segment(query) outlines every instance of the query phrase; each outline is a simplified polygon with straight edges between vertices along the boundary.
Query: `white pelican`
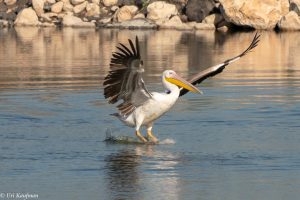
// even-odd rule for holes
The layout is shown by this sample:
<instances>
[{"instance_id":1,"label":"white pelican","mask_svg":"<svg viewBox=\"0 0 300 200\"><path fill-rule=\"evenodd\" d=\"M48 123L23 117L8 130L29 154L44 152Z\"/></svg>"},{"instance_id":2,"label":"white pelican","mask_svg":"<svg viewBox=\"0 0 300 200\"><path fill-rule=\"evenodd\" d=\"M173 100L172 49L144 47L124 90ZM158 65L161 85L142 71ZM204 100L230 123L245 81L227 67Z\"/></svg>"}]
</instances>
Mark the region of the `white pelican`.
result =
<instances>
[{"instance_id":1,"label":"white pelican","mask_svg":"<svg viewBox=\"0 0 300 200\"><path fill-rule=\"evenodd\" d=\"M134 44L129 38L129 41L130 48L120 43L118 48L119 52L113 52L110 65L110 70L104 81L104 95L108 100L111 105L121 100L124 101L117 106L119 112L112 114L128 126L135 127L135 135L144 143L158 143L158 139L152 133L153 122L169 110L175 103L179 97L185 94L189 91L196 93L203 93L193 85L201 83L204 80L217 74L222 72L227 65L238 60L258 45L260 35L256 33L251 43L247 49L240 54L219 64L200 72L187 81L182 78L172 70L167 70L162 73L162 83L165 89L166 93L149 92L146 87L142 78L142 73L144 72L143 63L140 56L139 43L137 36ZM143 125L147 128L147 137L145 137L140 133L140 129Z\"/></svg>"}]
</instances>

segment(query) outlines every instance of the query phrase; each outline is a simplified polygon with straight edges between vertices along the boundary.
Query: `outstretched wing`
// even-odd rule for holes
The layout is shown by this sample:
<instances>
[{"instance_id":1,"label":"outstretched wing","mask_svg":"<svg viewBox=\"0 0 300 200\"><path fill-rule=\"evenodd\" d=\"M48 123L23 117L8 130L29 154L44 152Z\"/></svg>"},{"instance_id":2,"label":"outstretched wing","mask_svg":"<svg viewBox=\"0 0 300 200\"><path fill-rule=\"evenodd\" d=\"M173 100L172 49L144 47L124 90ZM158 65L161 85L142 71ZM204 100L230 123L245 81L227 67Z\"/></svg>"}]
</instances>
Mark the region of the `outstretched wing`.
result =
<instances>
[{"instance_id":1,"label":"outstretched wing","mask_svg":"<svg viewBox=\"0 0 300 200\"><path fill-rule=\"evenodd\" d=\"M256 33L251 43L247 49L243 52L237 56L227 60L222 63L209 68L205 70L200 72L192 77L192 78L188 81L194 85L199 84L203 81L208 78L216 75L222 72L225 68L229 64L238 60L249 52L253 49L258 45L260 35L259 35ZM187 93L189 91L183 88L182 88L180 92L180 96L181 96Z\"/></svg>"},{"instance_id":2,"label":"outstretched wing","mask_svg":"<svg viewBox=\"0 0 300 200\"><path fill-rule=\"evenodd\" d=\"M142 73L144 72L143 63L140 57L139 44L138 38L136 36L135 44L129 39L130 48L120 43L118 49L119 51L112 54L110 66L110 70L108 74L105 78L104 84L104 95L106 99L108 98L109 103L113 104L119 101L119 100L123 100L123 102L117 106L121 114L125 116L133 112L135 108L141 105L151 97L151 95L146 88L144 82L142 78Z\"/></svg>"}]
</instances>

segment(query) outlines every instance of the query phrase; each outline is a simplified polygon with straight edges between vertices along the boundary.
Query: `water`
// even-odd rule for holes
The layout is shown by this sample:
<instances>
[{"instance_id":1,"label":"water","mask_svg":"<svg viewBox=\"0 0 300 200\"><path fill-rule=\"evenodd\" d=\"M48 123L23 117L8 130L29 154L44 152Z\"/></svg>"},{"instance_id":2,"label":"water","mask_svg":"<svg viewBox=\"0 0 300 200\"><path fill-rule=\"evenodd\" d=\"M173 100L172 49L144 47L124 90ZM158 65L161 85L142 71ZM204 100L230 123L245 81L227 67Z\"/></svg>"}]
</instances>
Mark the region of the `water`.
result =
<instances>
[{"instance_id":1,"label":"water","mask_svg":"<svg viewBox=\"0 0 300 200\"><path fill-rule=\"evenodd\" d=\"M40 199L206 199L250 199L298 199L300 192L300 137L299 133L300 97L299 37L297 32L277 34L272 32L262 32L261 42L257 49L238 62L231 65L220 75L204 82L200 87L204 91L204 95L189 94L180 99L174 108L155 124L154 131L160 139L167 142L160 145L140 145L108 144L104 142L106 129L112 129L116 135L133 136L133 130L124 126L108 114L115 112L114 107L107 104L102 95L102 84L104 76L108 72L111 53L118 42L123 42L138 35L141 41L142 53L146 69L145 80L150 90L161 91L160 75L163 70L172 68L184 77L188 76L240 53L250 42L254 33L244 33L228 34L205 32L101 30L19 28L15 30L0 30L0 141L0 193L25 193L38 194Z\"/></svg>"}]
</instances>

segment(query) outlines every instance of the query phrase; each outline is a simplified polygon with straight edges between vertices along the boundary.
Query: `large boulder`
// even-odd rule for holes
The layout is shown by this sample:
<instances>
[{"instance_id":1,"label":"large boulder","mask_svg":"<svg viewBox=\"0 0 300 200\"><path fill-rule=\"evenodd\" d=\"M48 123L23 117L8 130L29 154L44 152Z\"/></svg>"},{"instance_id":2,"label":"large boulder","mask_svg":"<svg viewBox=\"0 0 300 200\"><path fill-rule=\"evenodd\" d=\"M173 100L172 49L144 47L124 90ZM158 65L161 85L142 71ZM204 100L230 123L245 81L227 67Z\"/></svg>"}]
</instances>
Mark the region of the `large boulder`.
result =
<instances>
[{"instance_id":1,"label":"large boulder","mask_svg":"<svg viewBox=\"0 0 300 200\"><path fill-rule=\"evenodd\" d=\"M147 18L151 20L164 22L169 20L171 16L174 16L178 14L178 11L175 5L167 3L163 1L157 1L148 5L147 10L147 14L148 12Z\"/></svg>"},{"instance_id":2,"label":"large boulder","mask_svg":"<svg viewBox=\"0 0 300 200\"><path fill-rule=\"evenodd\" d=\"M32 0L32 5L37 15L40 16L44 13L44 1L42 0L43 1L39 0Z\"/></svg>"},{"instance_id":3,"label":"large boulder","mask_svg":"<svg viewBox=\"0 0 300 200\"><path fill-rule=\"evenodd\" d=\"M136 6L124 6L120 8L117 13L117 21L120 22L132 19L135 15L137 13L138 9Z\"/></svg>"},{"instance_id":4,"label":"large boulder","mask_svg":"<svg viewBox=\"0 0 300 200\"><path fill-rule=\"evenodd\" d=\"M187 3L186 10L186 14L188 18L189 21L193 21L200 22L207 16L208 16L211 11L213 10L215 5L213 0L189 0Z\"/></svg>"},{"instance_id":5,"label":"large boulder","mask_svg":"<svg viewBox=\"0 0 300 200\"><path fill-rule=\"evenodd\" d=\"M281 19L278 24L278 28L281 30L300 30L300 19L296 12L294 11L290 11L288 14L281 18Z\"/></svg>"},{"instance_id":6,"label":"large boulder","mask_svg":"<svg viewBox=\"0 0 300 200\"><path fill-rule=\"evenodd\" d=\"M17 26L34 26L39 25L38 17L35 11L31 8L26 8L19 12L16 19L14 23Z\"/></svg>"},{"instance_id":7,"label":"large boulder","mask_svg":"<svg viewBox=\"0 0 300 200\"><path fill-rule=\"evenodd\" d=\"M227 21L239 26L247 26L252 27L256 29L273 29L281 18L282 16L286 15L289 11L289 0L220 0L221 6L221 12Z\"/></svg>"}]
</instances>

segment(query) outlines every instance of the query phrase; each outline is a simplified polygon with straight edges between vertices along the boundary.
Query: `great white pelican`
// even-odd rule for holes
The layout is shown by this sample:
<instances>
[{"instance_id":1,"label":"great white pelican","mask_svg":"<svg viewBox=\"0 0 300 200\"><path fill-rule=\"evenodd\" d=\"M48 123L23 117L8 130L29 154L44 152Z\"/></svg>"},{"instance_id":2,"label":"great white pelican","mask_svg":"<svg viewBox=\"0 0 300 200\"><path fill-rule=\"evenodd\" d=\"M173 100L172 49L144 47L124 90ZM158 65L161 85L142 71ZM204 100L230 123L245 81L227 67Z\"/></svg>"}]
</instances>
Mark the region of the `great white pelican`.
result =
<instances>
[{"instance_id":1,"label":"great white pelican","mask_svg":"<svg viewBox=\"0 0 300 200\"><path fill-rule=\"evenodd\" d=\"M114 104L122 100L122 102L117 106L118 110L118 113L111 114L128 126L134 127L136 136L144 143L159 143L158 139L153 135L152 131L153 123L171 108L175 103L179 97L185 94L189 91L196 93L202 93L195 85L200 83L206 79L222 72L227 65L238 60L258 45L260 35L256 33L251 43L247 49L240 54L221 63L198 73L188 80L184 80L174 70L165 70L162 74L162 84L165 89L165 93L150 92L148 91L142 78L144 70L141 58L138 37L135 40L135 44L129 39L130 48L121 43L117 46L118 52L113 52L110 65L110 70L104 81L104 95L110 104ZM147 136L145 137L141 134L140 130L143 125L147 128Z\"/></svg>"}]
</instances>

